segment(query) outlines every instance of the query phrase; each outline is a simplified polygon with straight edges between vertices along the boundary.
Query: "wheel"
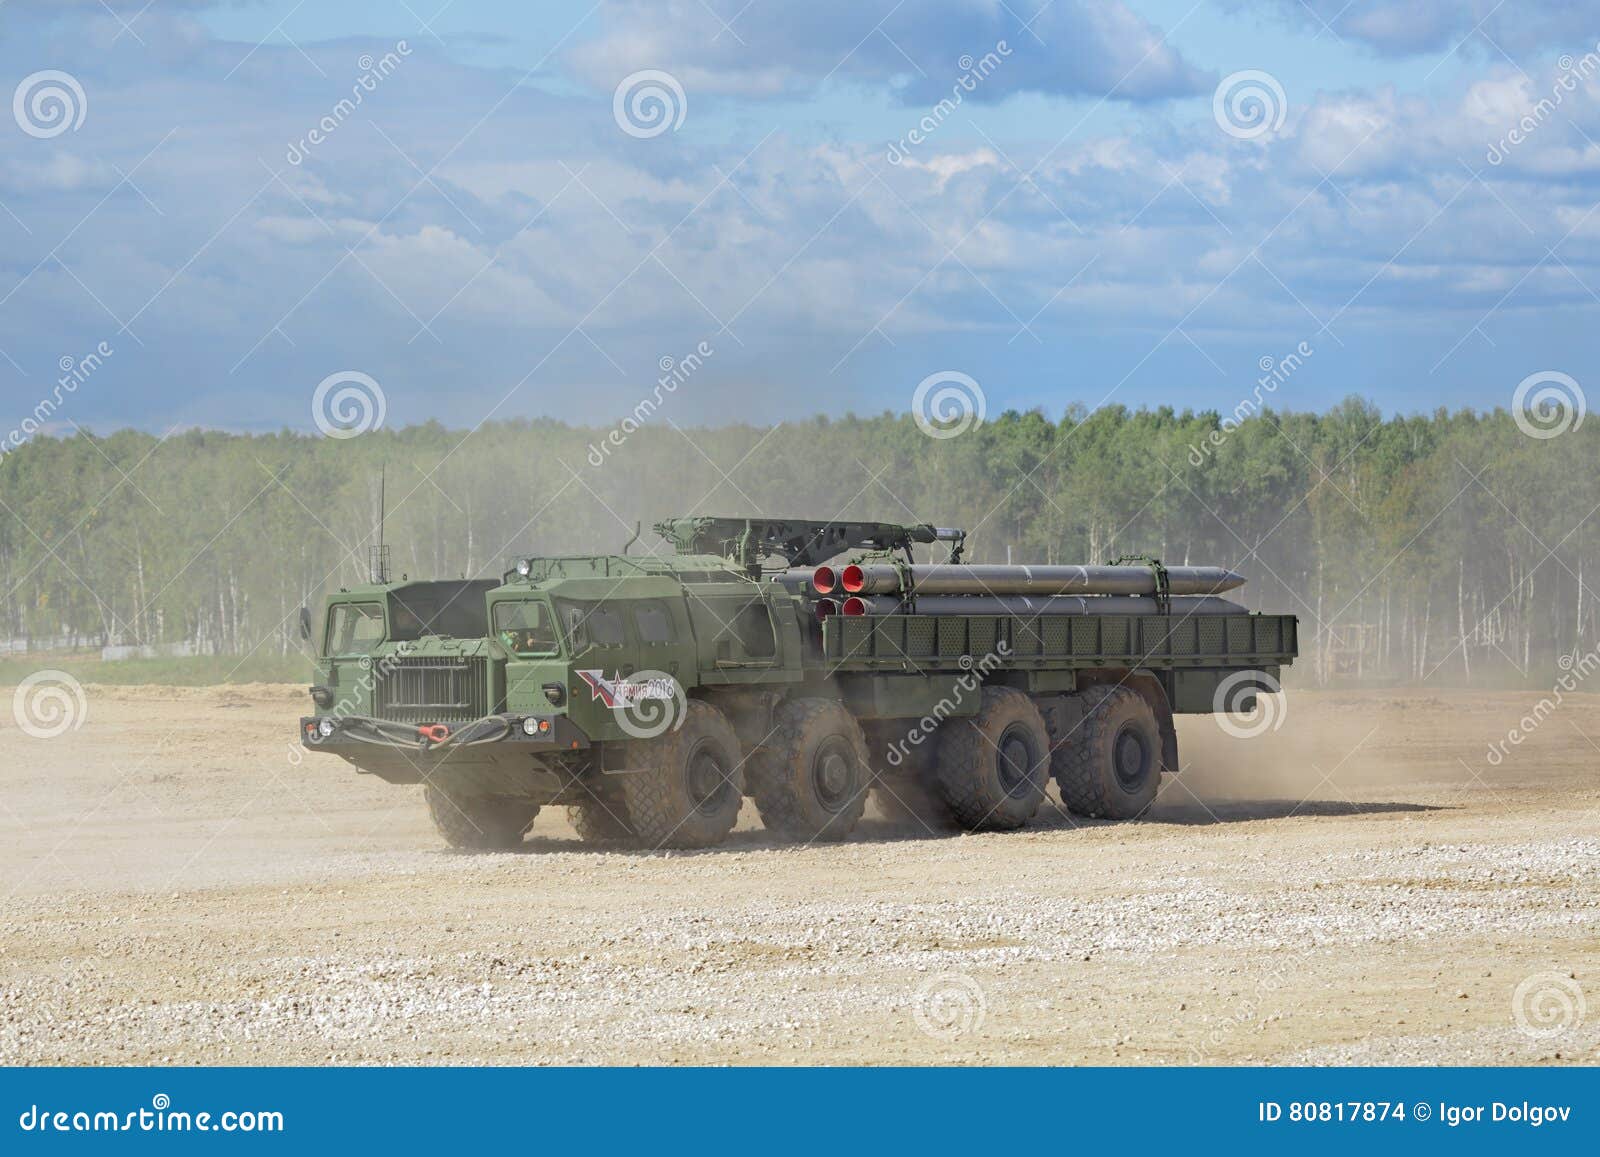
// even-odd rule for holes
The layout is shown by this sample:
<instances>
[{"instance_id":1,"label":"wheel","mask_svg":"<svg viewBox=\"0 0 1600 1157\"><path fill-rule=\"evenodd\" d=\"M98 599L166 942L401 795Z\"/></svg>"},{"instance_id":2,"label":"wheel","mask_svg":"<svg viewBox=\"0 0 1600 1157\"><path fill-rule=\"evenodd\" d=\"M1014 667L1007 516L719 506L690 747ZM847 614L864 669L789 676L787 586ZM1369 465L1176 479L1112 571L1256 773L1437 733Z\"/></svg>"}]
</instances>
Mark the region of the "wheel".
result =
<instances>
[{"instance_id":1,"label":"wheel","mask_svg":"<svg viewBox=\"0 0 1600 1157\"><path fill-rule=\"evenodd\" d=\"M807 697L782 703L776 710L774 731L751 757L748 780L752 796L766 828L785 839L808 842L816 840L836 841L845 838L863 815L872 778L867 747L860 725L840 701Z\"/></svg>"},{"instance_id":2,"label":"wheel","mask_svg":"<svg viewBox=\"0 0 1600 1157\"><path fill-rule=\"evenodd\" d=\"M639 841L649 848L705 848L721 843L735 824L742 804L743 784L739 744L731 724L719 710L699 700L687 700L681 726L658 737L629 744L625 762L629 770L619 777L627 814Z\"/></svg>"},{"instance_id":3,"label":"wheel","mask_svg":"<svg viewBox=\"0 0 1600 1157\"><path fill-rule=\"evenodd\" d=\"M634 833L627 817L626 805L619 793L598 793L567 807L567 818L581 840L586 843L615 843L633 840Z\"/></svg>"},{"instance_id":4,"label":"wheel","mask_svg":"<svg viewBox=\"0 0 1600 1157\"><path fill-rule=\"evenodd\" d=\"M435 827L449 845L456 848L480 850L509 849L518 847L540 809L539 805L509 797L468 795L449 791L432 783L424 786L424 796Z\"/></svg>"},{"instance_id":5,"label":"wheel","mask_svg":"<svg viewBox=\"0 0 1600 1157\"><path fill-rule=\"evenodd\" d=\"M1077 696L1084 714L1081 724L1054 751L1051 767L1068 810L1083 817L1129 819L1139 816L1153 803L1159 790L1162 755L1161 736L1155 713L1144 697L1130 688L1101 685L1088 688Z\"/></svg>"},{"instance_id":6,"label":"wheel","mask_svg":"<svg viewBox=\"0 0 1600 1157\"><path fill-rule=\"evenodd\" d=\"M1046 796L1050 747L1046 726L1033 702L1023 693L1004 687L984 687L979 714L970 718L951 718L941 725L935 783L940 796L961 826L969 830L1012 830L1023 826L1037 811Z\"/></svg>"}]
</instances>

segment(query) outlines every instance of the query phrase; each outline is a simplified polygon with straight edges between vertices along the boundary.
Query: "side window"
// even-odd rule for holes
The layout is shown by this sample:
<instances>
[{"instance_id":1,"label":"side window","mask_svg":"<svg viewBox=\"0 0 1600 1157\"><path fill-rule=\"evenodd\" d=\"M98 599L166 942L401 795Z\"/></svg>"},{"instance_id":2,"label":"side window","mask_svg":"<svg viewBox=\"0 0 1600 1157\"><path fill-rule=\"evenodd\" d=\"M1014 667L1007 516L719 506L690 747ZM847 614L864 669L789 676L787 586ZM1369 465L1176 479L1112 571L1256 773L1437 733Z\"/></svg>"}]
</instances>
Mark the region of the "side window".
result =
<instances>
[{"instance_id":1,"label":"side window","mask_svg":"<svg viewBox=\"0 0 1600 1157\"><path fill-rule=\"evenodd\" d=\"M584 609L574 603L558 602L558 615L563 629L570 645L575 652L585 650L590 646L584 625Z\"/></svg>"},{"instance_id":2,"label":"side window","mask_svg":"<svg viewBox=\"0 0 1600 1157\"><path fill-rule=\"evenodd\" d=\"M520 655L548 655L557 653L559 649L554 620L544 603L535 601L517 601L495 603L493 615L493 624L496 634L511 650Z\"/></svg>"},{"instance_id":3,"label":"side window","mask_svg":"<svg viewBox=\"0 0 1600 1157\"><path fill-rule=\"evenodd\" d=\"M593 607L589 611L585 621L591 643L596 646L615 646L624 644L626 640L624 624L621 616L617 611L602 607Z\"/></svg>"},{"instance_id":4,"label":"side window","mask_svg":"<svg viewBox=\"0 0 1600 1157\"><path fill-rule=\"evenodd\" d=\"M565 602L559 604L561 620L574 651L582 651L594 647L622 646L626 640L625 628L621 615L611 608L585 604Z\"/></svg>"},{"instance_id":5,"label":"side window","mask_svg":"<svg viewBox=\"0 0 1600 1157\"><path fill-rule=\"evenodd\" d=\"M635 630L640 642L647 645L669 643L673 641L672 619L665 603L654 600L637 603L633 610Z\"/></svg>"},{"instance_id":6,"label":"side window","mask_svg":"<svg viewBox=\"0 0 1600 1157\"><path fill-rule=\"evenodd\" d=\"M330 655L343 655L369 652L374 644L384 641L385 632L382 608L375 604L341 604L334 607L329 619L326 653Z\"/></svg>"}]
</instances>

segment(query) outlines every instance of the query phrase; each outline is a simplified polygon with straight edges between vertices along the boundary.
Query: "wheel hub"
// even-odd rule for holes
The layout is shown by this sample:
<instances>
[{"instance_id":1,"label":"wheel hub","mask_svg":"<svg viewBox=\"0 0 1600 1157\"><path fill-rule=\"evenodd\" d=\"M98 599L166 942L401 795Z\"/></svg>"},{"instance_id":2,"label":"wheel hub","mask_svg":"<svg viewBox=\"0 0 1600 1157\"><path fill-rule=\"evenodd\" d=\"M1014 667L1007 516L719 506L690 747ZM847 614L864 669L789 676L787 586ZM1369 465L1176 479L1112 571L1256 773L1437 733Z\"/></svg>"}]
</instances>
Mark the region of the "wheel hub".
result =
<instances>
[{"instance_id":1,"label":"wheel hub","mask_svg":"<svg viewBox=\"0 0 1600 1157\"><path fill-rule=\"evenodd\" d=\"M825 744L813 761L812 770L813 788L817 798L828 811L837 812L853 799L855 777L851 755L840 742Z\"/></svg>"},{"instance_id":2,"label":"wheel hub","mask_svg":"<svg viewBox=\"0 0 1600 1157\"><path fill-rule=\"evenodd\" d=\"M688 765L687 785L697 811L710 816L718 810L722 791L729 786L726 773L715 753L708 747L702 746L691 755Z\"/></svg>"},{"instance_id":3,"label":"wheel hub","mask_svg":"<svg viewBox=\"0 0 1600 1157\"><path fill-rule=\"evenodd\" d=\"M1009 796L1020 797L1032 788L1034 781L1033 772L1036 760L1025 730L1014 726L1003 733L999 742L997 756L999 777L1003 788Z\"/></svg>"},{"instance_id":4,"label":"wheel hub","mask_svg":"<svg viewBox=\"0 0 1600 1157\"><path fill-rule=\"evenodd\" d=\"M1116 736L1112 748L1113 769L1119 784L1127 791L1134 792L1142 787L1149 772L1151 753L1147 739L1141 732L1130 726L1125 726Z\"/></svg>"}]
</instances>

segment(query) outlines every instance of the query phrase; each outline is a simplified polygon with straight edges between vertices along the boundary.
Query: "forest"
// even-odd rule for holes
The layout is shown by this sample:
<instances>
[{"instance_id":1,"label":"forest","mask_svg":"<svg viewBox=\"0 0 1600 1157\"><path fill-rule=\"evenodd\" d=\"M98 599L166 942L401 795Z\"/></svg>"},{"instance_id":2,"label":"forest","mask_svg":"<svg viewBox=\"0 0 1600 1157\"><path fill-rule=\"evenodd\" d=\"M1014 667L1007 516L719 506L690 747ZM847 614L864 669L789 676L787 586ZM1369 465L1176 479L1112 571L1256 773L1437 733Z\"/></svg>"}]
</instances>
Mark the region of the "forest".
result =
<instances>
[{"instance_id":1,"label":"forest","mask_svg":"<svg viewBox=\"0 0 1600 1157\"><path fill-rule=\"evenodd\" d=\"M468 432L433 423L339 439L304 433L240 434L205 430L40 436L0 458L0 640L11 653L67 646L186 644L204 656L298 655L297 609L337 587L365 581L383 485L393 570L414 577L497 576L517 554L616 552L643 522L638 550L665 550L648 527L666 515L704 513L925 522L966 527L972 561L1087 562L1146 552L1171 563L1223 564L1248 576L1241 599L1252 608L1298 614L1303 655L1289 681L1549 685L1561 666L1596 645L1595 563L1600 562L1600 430L1580 425L1552 437L1529 436L1505 410L1386 417L1374 402L1351 397L1323 414L1263 410L1238 422L1214 412L1071 407L1057 420L1040 412L1007 412L951 438L929 437L908 414L814 419L771 427L680 428L663 418L623 433L542 420L493 422Z\"/></svg>"}]
</instances>

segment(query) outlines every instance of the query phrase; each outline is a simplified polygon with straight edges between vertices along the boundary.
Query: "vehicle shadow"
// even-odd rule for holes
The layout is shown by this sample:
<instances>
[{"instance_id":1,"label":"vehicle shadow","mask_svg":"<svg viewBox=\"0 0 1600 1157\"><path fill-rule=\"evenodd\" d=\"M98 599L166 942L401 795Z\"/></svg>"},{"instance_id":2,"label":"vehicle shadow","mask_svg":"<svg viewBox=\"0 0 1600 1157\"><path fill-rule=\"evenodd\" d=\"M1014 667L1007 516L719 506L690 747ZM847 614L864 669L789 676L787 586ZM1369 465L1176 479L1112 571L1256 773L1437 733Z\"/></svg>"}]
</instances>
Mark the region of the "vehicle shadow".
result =
<instances>
[{"instance_id":1,"label":"vehicle shadow","mask_svg":"<svg viewBox=\"0 0 1600 1157\"><path fill-rule=\"evenodd\" d=\"M1146 822L1186 825L1204 825L1295 818L1332 818L1379 814L1431 812L1450 809L1437 805L1392 801L1302 800L1274 799L1270 800L1235 800L1158 803L1145 818Z\"/></svg>"},{"instance_id":2,"label":"vehicle shadow","mask_svg":"<svg viewBox=\"0 0 1600 1157\"><path fill-rule=\"evenodd\" d=\"M1356 802L1350 801L1272 799L1216 801L1159 804L1134 821L1091 819L1072 815L1051 799L1019 834L1059 832L1133 824L1205 826L1291 818L1336 818L1399 813L1423 813L1450 809L1436 805L1391 801ZM584 843L575 836L534 835L509 854L532 855L584 853L635 857L656 855L701 856L771 850L800 850L840 846L829 841L805 845L779 839L760 828L743 828L733 831L724 843L710 849L676 850L646 848L620 843ZM914 821L892 821L868 815L841 845L958 839L966 834L958 829Z\"/></svg>"}]
</instances>

